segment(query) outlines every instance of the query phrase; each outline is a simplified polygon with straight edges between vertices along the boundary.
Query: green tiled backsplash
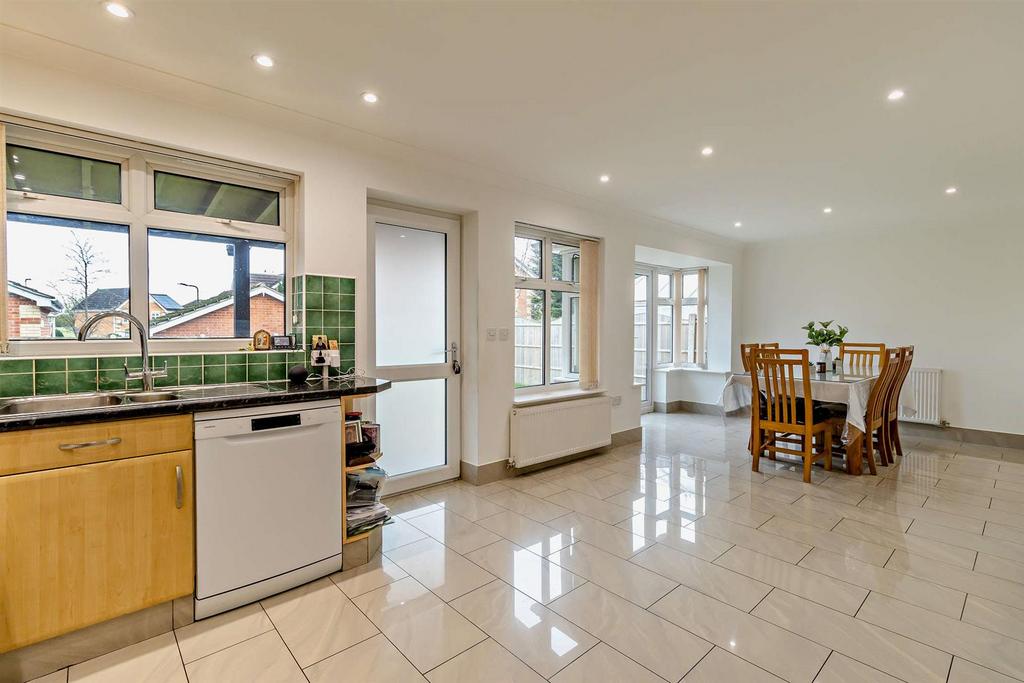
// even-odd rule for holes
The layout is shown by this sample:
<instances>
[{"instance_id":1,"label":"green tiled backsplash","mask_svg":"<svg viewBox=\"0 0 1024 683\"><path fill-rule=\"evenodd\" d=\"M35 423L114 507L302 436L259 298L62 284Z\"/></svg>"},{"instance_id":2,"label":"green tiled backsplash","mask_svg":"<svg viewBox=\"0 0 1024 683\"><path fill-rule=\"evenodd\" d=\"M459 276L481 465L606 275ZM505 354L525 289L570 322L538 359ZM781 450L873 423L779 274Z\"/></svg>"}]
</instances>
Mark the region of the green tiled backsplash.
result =
<instances>
[{"instance_id":1,"label":"green tiled backsplash","mask_svg":"<svg viewBox=\"0 0 1024 683\"><path fill-rule=\"evenodd\" d=\"M65 358L0 358L0 397L6 397L133 389L141 389L141 380L125 381L123 364L134 370L141 369L141 356L77 357ZM246 352L207 354L154 355L150 358L154 369L162 369L166 363L168 377L153 380L157 387L265 381L286 379L288 367L306 362L305 351L286 352Z\"/></svg>"},{"instance_id":2,"label":"green tiled backsplash","mask_svg":"<svg viewBox=\"0 0 1024 683\"><path fill-rule=\"evenodd\" d=\"M311 349L312 336L321 334L338 341L341 360L341 371L347 370L355 365L355 279L349 278L307 274L293 277L291 283L292 309L294 314L292 331L304 349Z\"/></svg>"}]
</instances>

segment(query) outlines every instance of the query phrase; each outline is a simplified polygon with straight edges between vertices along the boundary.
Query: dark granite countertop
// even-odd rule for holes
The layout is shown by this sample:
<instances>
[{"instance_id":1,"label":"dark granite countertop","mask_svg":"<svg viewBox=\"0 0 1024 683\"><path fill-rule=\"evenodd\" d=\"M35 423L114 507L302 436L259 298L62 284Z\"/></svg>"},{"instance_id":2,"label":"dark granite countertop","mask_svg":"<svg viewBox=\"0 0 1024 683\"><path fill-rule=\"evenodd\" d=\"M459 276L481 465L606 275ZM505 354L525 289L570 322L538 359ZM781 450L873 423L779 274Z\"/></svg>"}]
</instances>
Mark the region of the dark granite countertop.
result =
<instances>
[{"instance_id":1,"label":"dark granite countertop","mask_svg":"<svg viewBox=\"0 0 1024 683\"><path fill-rule=\"evenodd\" d=\"M309 383L296 386L286 381L162 388L175 394L177 398L156 402L131 402L131 392L112 392L126 398L122 404L109 406L24 412L32 404L19 406L20 412L8 412L7 405L16 399L0 399L0 432L29 429L37 427L79 424L103 421L165 415L184 414L247 407L334 399L346 396L378 393L391 387L391 381L369 378L359 378L350 380ZM59 398L59 396L47 396L39 399Z\"/></svg>"}]
</instances>

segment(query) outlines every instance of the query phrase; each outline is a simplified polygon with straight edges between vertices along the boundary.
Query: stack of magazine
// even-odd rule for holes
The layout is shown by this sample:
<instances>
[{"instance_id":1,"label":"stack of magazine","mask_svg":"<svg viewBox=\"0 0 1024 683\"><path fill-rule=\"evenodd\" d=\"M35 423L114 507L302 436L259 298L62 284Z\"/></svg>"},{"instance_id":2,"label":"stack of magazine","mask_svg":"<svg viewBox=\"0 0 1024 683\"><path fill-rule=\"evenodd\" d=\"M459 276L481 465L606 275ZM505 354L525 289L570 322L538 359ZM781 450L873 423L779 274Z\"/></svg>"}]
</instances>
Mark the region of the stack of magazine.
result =
<instances>
[{"instance_id":1,"label":"stack of magazine","mask_svg":"<svg viewBox=\"0 0 1024 683\"><path fill-rule=\"evenodd\" d=\"M346 514L347 534L352 537L387 523L390 519L389 510L380 500L380 486L387 477L387 473L380 467L374 466L347 475L347 487Z\"/></svg>"}]
</instances>

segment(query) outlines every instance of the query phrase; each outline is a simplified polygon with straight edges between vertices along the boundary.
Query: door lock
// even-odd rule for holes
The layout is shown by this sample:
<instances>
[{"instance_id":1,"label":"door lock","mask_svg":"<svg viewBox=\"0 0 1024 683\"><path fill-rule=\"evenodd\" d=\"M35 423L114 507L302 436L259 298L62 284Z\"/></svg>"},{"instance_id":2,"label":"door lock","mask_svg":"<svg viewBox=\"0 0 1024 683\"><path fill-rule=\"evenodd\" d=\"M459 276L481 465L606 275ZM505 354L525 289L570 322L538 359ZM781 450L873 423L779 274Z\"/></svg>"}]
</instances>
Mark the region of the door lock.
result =
<instances>
[{"instance_id":1,"label":"door lock","mask_svg":"<svg viewBox=\"0 0 1024 683\"><path fill-rule=\"evenodd\" d=\"M461 364L458 359L458 347L456 342L452 342L448 351L451 355L452 368L453 374L458 375L461 373Z\"/></svg>"}]
</instances>

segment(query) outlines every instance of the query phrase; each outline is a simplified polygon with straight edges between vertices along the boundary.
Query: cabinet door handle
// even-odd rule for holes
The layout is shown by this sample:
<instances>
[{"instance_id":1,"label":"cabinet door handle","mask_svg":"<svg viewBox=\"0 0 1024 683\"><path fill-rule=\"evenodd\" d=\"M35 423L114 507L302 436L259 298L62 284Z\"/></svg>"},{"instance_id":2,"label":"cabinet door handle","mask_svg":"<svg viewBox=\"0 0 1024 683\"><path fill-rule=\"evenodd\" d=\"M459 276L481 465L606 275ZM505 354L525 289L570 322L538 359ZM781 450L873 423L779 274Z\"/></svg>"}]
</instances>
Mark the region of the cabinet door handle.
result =
<instances>
[{"instance_id":1,"label":"cabinet door handle","mask_svg":"<svg viewBox=\"0 0 1024 683\"><path fill-rule=\"evenodd\" d=\"M71 451L86 448L104 446L110 446L120 444L123 440L119 437L113 437L108 439L77 443L61 444L58 446L59 450L66 451Z\"/></svg>"},{"instance_id":2,"label":"cabinet door handle","mask_svg":"<svg viewBox=\"0 0 1024 683\"><path fill-rule=\"evenodd\" d=\"M176 509L182 509L184 502L184 492L183 469L180 465L176 467Z\"/></svg>"}]
</instances>

